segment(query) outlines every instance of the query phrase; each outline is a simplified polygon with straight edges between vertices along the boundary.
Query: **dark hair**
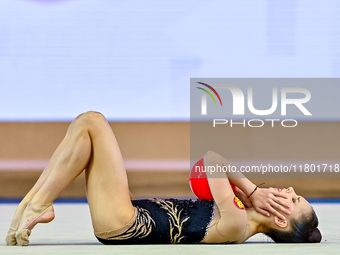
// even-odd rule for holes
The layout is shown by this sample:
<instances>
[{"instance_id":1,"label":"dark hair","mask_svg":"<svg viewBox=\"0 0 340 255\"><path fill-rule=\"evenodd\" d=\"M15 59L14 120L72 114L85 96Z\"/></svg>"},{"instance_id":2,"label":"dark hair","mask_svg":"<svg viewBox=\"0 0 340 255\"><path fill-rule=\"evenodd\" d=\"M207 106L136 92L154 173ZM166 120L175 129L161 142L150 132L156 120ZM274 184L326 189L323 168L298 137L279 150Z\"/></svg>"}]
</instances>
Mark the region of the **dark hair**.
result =
<instances>
[{"instance_id":1,"label":"dark hair","mask_svg":"<svg viewBox=\"0 0 340 255\"><path fill-rule=\"evenodd\" d=\"M321 233L318 228L318 219L314 210L312 208L312 212L310 216L303 215L297 220L291 220L290 222L291 226L291 230L289 231L284 230L272 229L267 233L266 233L274 242L279 243L319 243L322 238Z\"/></svg>"}]
</instances>

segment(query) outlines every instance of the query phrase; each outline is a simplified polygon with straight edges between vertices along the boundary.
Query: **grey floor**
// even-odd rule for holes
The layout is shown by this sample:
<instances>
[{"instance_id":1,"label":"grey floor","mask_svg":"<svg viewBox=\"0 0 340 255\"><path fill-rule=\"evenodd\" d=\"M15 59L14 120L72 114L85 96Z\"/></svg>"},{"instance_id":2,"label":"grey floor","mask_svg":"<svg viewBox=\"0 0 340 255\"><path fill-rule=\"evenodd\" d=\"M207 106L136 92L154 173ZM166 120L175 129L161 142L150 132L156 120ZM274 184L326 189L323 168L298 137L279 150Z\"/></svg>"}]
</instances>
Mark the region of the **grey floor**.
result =
<instances>
[{"instance_id":1,"label":"grey floor","mask_svg":"<svg viewBox=\"0 0 340 255\"><path fill-rule=\"evenodd\" d=\"M87 204L60 204L58 203L54 205L56 214L55 220L48 224L38 224L34 229L30 238L30 245L27 247L7 247L5 243L5 236L12 217L16 208L16 204L0 204L0 254L47 254L49 255L60 254L64 255L69 254L153 254L196 254L194 255L203 254L270 254L274 253L283 254L340 254L340 203L315 203L313 206L318 215L320 223L320 229L323 234L322 244L277 244L269 242L268 238L263 235L257 235L243 244L235 245L140 245L118 246L106 246L99 243L93 235L89 211Z\"/></svg>"}]
</instances>

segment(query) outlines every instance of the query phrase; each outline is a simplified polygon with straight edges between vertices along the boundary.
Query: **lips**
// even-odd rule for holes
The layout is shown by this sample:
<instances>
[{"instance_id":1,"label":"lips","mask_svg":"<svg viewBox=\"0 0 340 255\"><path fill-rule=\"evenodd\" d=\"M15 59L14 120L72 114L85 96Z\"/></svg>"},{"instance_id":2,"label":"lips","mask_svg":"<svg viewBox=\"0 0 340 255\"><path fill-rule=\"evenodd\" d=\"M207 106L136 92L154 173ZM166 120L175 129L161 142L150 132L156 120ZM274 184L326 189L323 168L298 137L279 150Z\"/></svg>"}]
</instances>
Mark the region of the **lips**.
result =
<instances>
[{"instance_id":1,"label":"lips","mask_svg":"<svg viewBox=\"0 0 340 255\"><path fill-rule=\"evenodd\" d=\"M275 188L280 192L285 188Z\"/></svg>"}]
</instances>

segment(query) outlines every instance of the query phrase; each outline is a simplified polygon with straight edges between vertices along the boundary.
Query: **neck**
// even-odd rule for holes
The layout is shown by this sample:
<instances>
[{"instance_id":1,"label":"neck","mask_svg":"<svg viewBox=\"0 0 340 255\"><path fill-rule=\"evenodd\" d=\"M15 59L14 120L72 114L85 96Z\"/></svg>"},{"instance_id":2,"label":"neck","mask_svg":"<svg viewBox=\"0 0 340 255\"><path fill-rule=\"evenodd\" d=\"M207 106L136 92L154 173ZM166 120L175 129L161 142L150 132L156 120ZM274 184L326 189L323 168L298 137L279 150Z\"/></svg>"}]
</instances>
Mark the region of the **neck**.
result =
<instances>
[{"instance_id":1,"label":"neck","mask_svg":"<svg viewBox=\"0 0 340 255\"><path fill-rule=\"evenodd\" d=\"M270 227L273 220L272 217L274 216L267 217L257 212L256 212L254 208L250 208L246 210L247 214L248 222L248 230L247 239L254 235L258 233L264 233L268 232L269 228Z\"/></svg>"}]
</instances>

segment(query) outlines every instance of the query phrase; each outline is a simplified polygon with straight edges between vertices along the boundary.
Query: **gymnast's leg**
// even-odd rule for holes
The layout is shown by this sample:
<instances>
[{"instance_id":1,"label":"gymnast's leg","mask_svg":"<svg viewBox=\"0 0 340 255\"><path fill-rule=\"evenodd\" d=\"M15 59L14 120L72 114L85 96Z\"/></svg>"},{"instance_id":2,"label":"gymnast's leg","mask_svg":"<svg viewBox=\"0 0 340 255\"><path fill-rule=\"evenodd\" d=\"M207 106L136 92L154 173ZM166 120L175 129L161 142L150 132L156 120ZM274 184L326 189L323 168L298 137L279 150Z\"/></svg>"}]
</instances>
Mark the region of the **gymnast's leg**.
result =
<instances>
[{"instance_id":1,"label":"gymnast's leg","mask_svg":"<svg viewBox=\"0 0 340 255\"><path fill-rule=\"evenodd\" d=\"M63 140L59 145L53 154L49 162L40 176L38 180L32 188L26 195L19 204L17 208L10 226L6 239L7 245L15 245L16 243L15 233L19 226L20 221L23 213L26 207L31 200L46 180L51 171L54 167L56 163L56 162L59 157L65 146L65 145L70 138L72 131L71 133L72 128L69 128L64 139Z\"/></svg>"},{"instance_id":2,"label":"gymnast's leg","mask_svg":"<svg viewBox=\"0 0 340 255\"><path fill-rule=\"evenodd\" d=\"M88 112L78 117L70 126L63 146L47 178L27 206L23 214L16 236L19 245L28 245L28 236L36 223L52 221L54 217L53 207L51 206L53 202L64 188L86 168L86 181L88 201L89 202L93 226L95 231L104 231L118 228L125 224L134 214L134 209L130 200L127 179L120 151L114 135L109 125L105 119L101 114L93 112Z\"/></svg>"}]
</instances>

